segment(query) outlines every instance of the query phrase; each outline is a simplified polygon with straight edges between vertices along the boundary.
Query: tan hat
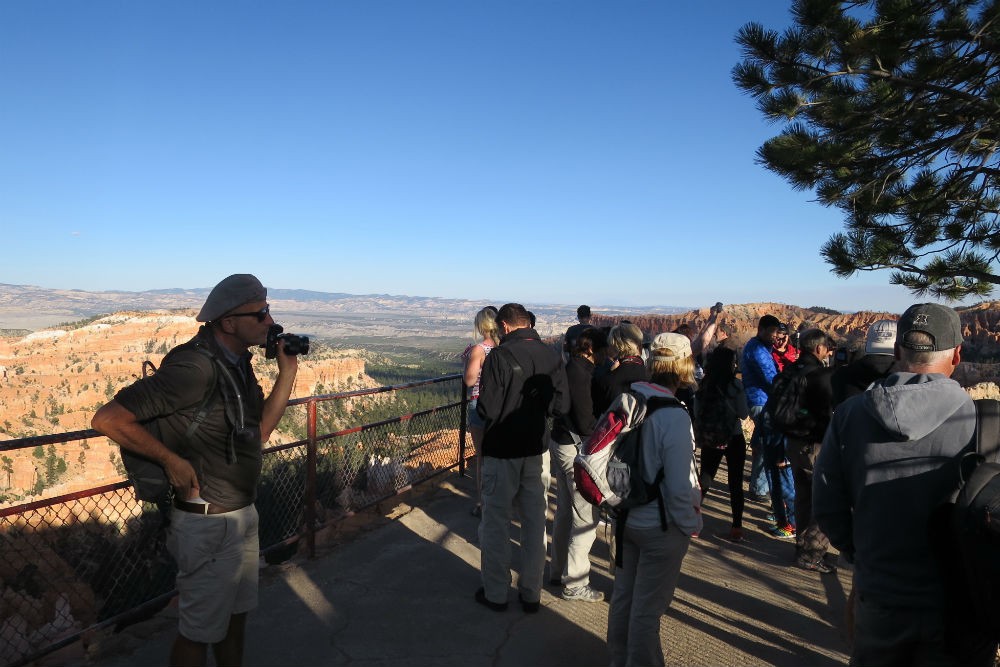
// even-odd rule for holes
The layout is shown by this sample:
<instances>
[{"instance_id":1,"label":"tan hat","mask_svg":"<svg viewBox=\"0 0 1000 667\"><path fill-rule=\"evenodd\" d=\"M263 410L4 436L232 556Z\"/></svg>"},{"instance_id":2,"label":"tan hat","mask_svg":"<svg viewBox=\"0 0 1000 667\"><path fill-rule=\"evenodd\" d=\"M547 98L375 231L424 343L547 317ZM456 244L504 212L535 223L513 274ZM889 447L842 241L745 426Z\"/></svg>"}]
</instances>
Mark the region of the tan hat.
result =
<instances>
[{"instance_id":1,"label":"tan hat","mask_svg":"<svg viewBox=\"0 0 1000 667\"><path fill-rule=\"evenodd\" d=\"M266 289L255 276L248 274L234 274L224 279L213 288L196 318L197 322L207 322L215 320L236 308L247 303L262 301L266 300Z\"/></svg>"},{"instance_id":2,"label":"tan hat","mask_svg":"<svg viewBox=\"0 0 1000 667\"><path fill-rule=\"evenodd\" d=\"M683 359L692 356L690 341L686 335L676 333L666 332L657 335L653 340L650 347L652 353L663 350L669 350L672 355L666 355L679 359Z\"/></svg>"}]
</instances>

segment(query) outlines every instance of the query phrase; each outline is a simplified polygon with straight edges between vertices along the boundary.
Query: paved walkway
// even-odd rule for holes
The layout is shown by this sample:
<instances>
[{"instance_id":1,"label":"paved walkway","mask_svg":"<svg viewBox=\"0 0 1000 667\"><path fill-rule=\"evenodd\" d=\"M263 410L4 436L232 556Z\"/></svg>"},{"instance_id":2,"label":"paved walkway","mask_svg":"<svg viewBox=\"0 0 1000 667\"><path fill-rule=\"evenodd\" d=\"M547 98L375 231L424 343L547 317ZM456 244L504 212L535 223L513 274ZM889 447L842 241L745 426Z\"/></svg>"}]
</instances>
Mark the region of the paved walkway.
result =
<instances>
[{"instance_id":1,"label":"paved walkway","mask_svg":"<svg viewBox=\"0 0 1000 667\"><path fill-rule=\"evenodd\" d=\"M473 602L473 593L480 584L476 540L477 519L470 515L472 480L453 475L409 493L387 514L357 520L328 533L315 561L297 558L263 570L259 608L249 616L246 666L303 665L490 667L545 665L607 665L606 639L607 603L564 602L551 587L543 592L541 613L528 616L522 612L512 589L510 609L500 615ZM765 535L764 506L747 502L747 542L736 546L719 537L728 531L728 504L724 479L718 479L705 507L705 530L689 551L673 603L662 624L661 637L669 665L830 665L846 663L846 645L842 637L844 610L850 583L850 569L823 576L790 567L794 544ZM92 643L84 664L105 667L165 664L176 624L174 607L168 607L159 616ZM613 581L608 572L608 537L602 530L593 553L592 585L610 597Z\"/></svg>"}]
</instances>

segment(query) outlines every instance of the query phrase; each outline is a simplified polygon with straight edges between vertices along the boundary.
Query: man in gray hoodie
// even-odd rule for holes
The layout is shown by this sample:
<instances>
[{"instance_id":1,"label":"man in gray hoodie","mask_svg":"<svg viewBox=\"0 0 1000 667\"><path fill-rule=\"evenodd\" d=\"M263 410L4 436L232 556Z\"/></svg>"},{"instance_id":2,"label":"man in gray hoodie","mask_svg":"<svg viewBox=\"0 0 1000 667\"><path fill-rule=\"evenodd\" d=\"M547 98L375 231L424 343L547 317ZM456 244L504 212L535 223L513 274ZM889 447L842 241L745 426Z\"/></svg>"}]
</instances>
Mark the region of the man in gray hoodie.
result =
<instances>
[{"instance_id":1,"label":"man in gray hoodie","mask_svg":"<svg viewBox=\"0 0 1000 667\"><path fill-rule=\"evenodd\" d=\"M933 552L941 547L929 538L929 523L934 510L945 502L956 481L952 460L971 443L976 423L974 402L958 383L949 378L961 359L962 328L955 310L936 304L916 304L907 309L899 320L894 350L900 369L859 395L849 398L835 410L814 469L813 511L821 529L854 566L856 605L852 665L926 664L992 664L997 642L965 631L959 642L946 637L945 587Z\"/></svg>"}]
</instances>

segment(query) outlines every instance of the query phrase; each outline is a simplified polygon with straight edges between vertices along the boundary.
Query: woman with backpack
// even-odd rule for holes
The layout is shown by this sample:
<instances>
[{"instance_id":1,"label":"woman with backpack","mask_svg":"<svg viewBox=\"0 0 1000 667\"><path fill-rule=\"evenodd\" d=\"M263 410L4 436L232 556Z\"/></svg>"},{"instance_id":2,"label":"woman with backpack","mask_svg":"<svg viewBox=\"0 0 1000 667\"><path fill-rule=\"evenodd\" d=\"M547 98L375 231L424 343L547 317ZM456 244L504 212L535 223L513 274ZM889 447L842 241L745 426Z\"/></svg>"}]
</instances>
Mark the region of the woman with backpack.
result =
<instances>
[{"instance_id":1,"label":"woman with backpack","mask_svg":"<svg viewBox=\"0 0 1000 667\"><path fill-rule=\"evenodd\" d=\"M477 467L477 501L471 513L475 516L481 516L482 458L481 447L485 425L476 410L479 394L482 366L487 356L499 343L499 334L496 321L497 310L490 305L477 312L474 322L474 334L479 340L466 348L462 355L465 362L464 371L464 385L469 388L469 400L467 414L467 425L476 453Z\"/></svg>"},{"instance_id":2,"label":"woman with backpack","mask_svg":"<svg viewBox=\"0 0 1000 667\"><path fill-rule=\"evenodd\" d=\"M749 409L741 380L736 377L737 367L737 355L735 350L728 346L719 346L711 353L706 364L705 376L696 394L695 425L696 440L701 452L701 473L700 480L702 499L706 496L724 456L726 460L732 524L728 537L730 541L738 542L743 540L742 520L744 509L743 479L747 448L742 423L749 415Z\"/></svg>"},{"instance_id":3,"label":"woman with backpack","mask_svg":"<svg viewBox=\"0 0 1000 667\"><path fill-rule=\"evenodd\" d=\"M700 496L694 458L694 442L690 417L683 407L676 404L656 409L643 420L640 435L645 482L652 483L662 474L658 487L661 500L633 507L627 513L622 537L621 558L616 564L614 585L608 620L608 642L612 665L664 665L664 657L660 639L660 623L665 611L670 605L691 537L701 531ZM694 384L695 366L689 339L681 334L661 333L653 340L647 364L656 389L671 396L678 387Z\"/></svg>"}]
</instances>

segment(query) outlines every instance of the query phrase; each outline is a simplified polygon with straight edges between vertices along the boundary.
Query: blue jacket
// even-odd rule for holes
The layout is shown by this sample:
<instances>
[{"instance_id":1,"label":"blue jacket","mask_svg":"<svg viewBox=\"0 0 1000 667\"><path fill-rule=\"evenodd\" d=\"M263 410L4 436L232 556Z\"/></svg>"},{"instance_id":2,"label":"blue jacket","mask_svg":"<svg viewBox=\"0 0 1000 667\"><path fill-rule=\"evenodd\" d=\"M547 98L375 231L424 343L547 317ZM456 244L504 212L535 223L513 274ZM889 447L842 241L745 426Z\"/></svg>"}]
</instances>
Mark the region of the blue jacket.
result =
<instances>
[{"instance_id":1,"label":"blue jacket","mask_svg":"<svg viewBox=\"0 0 1000 667\"><path fill-rule=\"evenodd\" d=\"M741 364L742 380L749 407L762 406L766 403L774 378L778 371L770 351L770 347L754 337L744 345Z\"/></svg>"}]
</instances>

